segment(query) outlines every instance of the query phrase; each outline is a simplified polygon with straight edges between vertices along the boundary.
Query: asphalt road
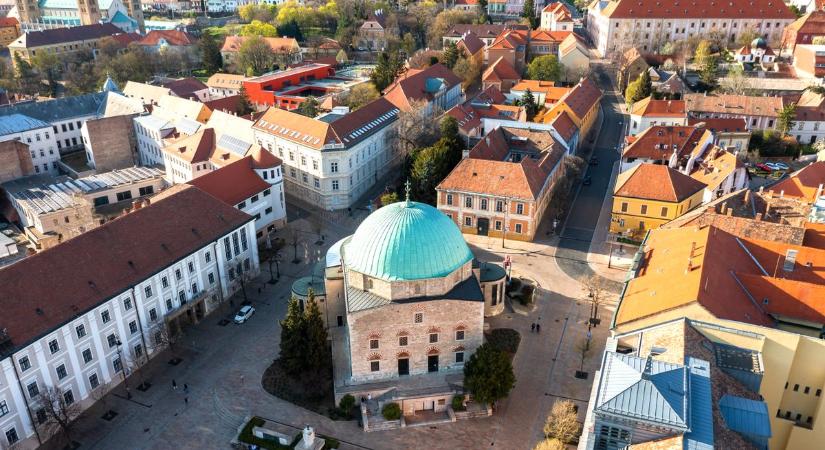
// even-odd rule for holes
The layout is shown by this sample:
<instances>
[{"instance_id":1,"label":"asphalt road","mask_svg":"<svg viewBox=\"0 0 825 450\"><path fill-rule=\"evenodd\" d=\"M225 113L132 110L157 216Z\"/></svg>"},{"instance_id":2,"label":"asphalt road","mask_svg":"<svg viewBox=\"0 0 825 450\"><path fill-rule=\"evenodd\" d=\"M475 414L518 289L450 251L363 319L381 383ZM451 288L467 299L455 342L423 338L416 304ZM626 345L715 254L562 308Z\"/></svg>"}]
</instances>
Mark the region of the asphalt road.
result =
<instances>
[{"instance_id":1,"label":"asphalt road","mask_svg":"<svg viewBox=\"0 0 825 450\"><path fill-rule=\"evenodd\" d=\"M591 154L599 160L597 165L588 165L585 176L590 176L593 182L589 185L582 185L575 199L562 232L556 255L560 268L568 275L574 278L592 275L593 271L587 263L587 255L609 183L613 164L620 157L616 149L622 136L623 123L628 119L619 110L621 99L617 94L613 83L601 64L594 67L595 80L605 94L601 102L603 117L600 133Z\"/></svg>"}]
</instances>

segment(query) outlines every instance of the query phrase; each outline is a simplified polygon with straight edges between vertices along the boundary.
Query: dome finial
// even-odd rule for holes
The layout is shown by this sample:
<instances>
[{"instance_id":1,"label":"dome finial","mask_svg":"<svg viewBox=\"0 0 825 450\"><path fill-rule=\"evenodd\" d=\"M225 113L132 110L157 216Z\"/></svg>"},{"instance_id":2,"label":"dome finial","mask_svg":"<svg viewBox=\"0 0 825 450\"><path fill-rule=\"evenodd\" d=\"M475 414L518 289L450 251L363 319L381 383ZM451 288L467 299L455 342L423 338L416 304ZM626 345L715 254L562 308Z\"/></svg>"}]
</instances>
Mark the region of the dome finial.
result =
<instances>
[{"instance_id":1,"label":"dome finial","mask_svg":"<svg viewBox=\"0 0 825 450\"><path fill-rule=\"evenodd\" d=\"M407 207L411 206L410 198L410 194L411 186L409 179L405 182L405 202Z\"/></svg>"}]
</instances>

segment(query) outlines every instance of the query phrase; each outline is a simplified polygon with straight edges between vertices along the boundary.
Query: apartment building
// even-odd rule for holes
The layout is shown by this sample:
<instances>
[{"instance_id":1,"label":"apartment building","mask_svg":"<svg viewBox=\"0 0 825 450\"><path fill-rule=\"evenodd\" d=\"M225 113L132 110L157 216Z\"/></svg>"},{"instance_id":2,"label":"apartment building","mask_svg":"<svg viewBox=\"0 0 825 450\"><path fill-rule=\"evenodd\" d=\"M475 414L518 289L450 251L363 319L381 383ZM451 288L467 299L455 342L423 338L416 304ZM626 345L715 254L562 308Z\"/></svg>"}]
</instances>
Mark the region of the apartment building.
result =
<instances>
[{"instance_id":1,"label":"apartment building","mask_svg":"<svg viewBox=\"0 0 825 450\"><path fill-rule=\"evenodd\" d=\"M99 390L108 390L118 385L164 347L164 335L201 320L217 308L240 287L237 277L258 273L259 264L252 217L191 186L180 184L153 198L151 205L141 208L37 255L0 269L0 309L6 312L0 319L0 356L0 443L34 448L49 438L39 429L35 429L45 416L41 406L45 392L54 391L70 404L77 403L84 409L93 404ZM54 275L49 283L31 275L47 270Z\"/></svg>"},{"instance_id":2,"label":"apartment building","mask_svg":"<svg viewBox=\"0 0 825 450\"><path fill-rule=\"evenodd\" d=\"M30 154L35 174L58 174L59 150L52 127L49 123L27 116L15 113L0 118L0 142L7 141L18 141L26 145Z\"/></svg>"},{"instance_id":3,"label":"apartment building","mask_svg":"<svg viewBox=\"0 0 825 450\"><path fill-rule=\"evenodd\" d=\"M734 43L743 32L752 30L765 39L771 46L779 48L784 28L796 20L795 14L782 1L764 0L735 0L718 4L711 0L663 2L654 0L610 0L593 2L588 10L587 29L599 54L603 56L610 56L618 52L622 53L634 46L643 52L655 53L666 43L687 39L693 36L705 36L711 33L722 35L727 42Z\"/></svg>"},{"instance_id":4,"label":"apartment building","mask_svg":"<svg viewBox=\"0 0 825 450\"><path fill-rule=\"evenodd\" d=\"M694 94L686 94L684 98L689 117L698 119L713 118L740 118L745 119L749 130L775 129L779 113L783 110L785 103L782 97L764 97L722 94L716 95Z\"/></svg>"},{"instance_id":5,"label":"apartment building","mask_svg":"<svg viewBox=\"0 0 825 450\"><path fill-rule=\"evenodd\" d=\"M245 81L249 79L243 75L230 74L224 73L216 73L209 77L206 84L208 86L210 98L215 99L238 95L243 85L244 80Z\"/></svg>"},{"instance_id":6,"label":"apartment building","mask_svg":"<svg viewBox=\"0 0 825 450\"><path fill-rule=\"evenodd\" d=\"M629 135L636 135L644 131L653 126L659 125L670 126L682 126L687 125L687 118L686 105L684 100L656 100L651 96L636 102L632 105L630 115L630 124Z\"/></svg>"},{"instance_id":7,"label":"apartment building","mask_svg":"<svg viewBox=\"0 0 825 450\"><path fill-rule=\"evenodd\" d=\"M451 218L464 233L528 241L533 240L549 203L554 182L563 174L562 160L567 151L566 146L556 139L553 133L546 130L538 131L516 128L498 127L485 136L436 188L438 209Z\"/></svg>"},{"instance_id":8,"label":"apartment building","mask_svg":"<svg viewBox=\"0 0 825 450\"><path fill-rule=\"evenodd\" d=\"M157 165L165 167L164 156L161 150L167 145L166 138L177 138L194 135L208 120L212 113L210 109L202 103L169 95L164 95L158 99L150 114L134 117L135 136L136 134L138 155L141 165Z\"/></svg>"},{"instance_id":9,"label":"apartment building","mask_svg":"<svg viewBox=\"0 0 825 450\"><path fill-rule=\"evenodd\" d=\"M371 102L354 112L334 112L314 118L310 118L277 108L270 108L254 125L255 141L284 162L286 193L326 210L349 208L372 186L400 165L404 156L396 144L395 124L399 109L384 97Z\"/></svg>"},{"instance_id":10,"label":"apartment building","mask_svg":"<svg viewBox=\"0 0 825 450\"><path fill-rule=\"evenodd\" d=\"M62 61L68 61L80 54L93 54L102 39L123 33L123 30L110 23L97 23L67 28L46 29L39 31L28 31L8 45L12 62L18 54L22 59L30 62L31 58L42 52L54 54Z\"/></svg>"}]
</instances>

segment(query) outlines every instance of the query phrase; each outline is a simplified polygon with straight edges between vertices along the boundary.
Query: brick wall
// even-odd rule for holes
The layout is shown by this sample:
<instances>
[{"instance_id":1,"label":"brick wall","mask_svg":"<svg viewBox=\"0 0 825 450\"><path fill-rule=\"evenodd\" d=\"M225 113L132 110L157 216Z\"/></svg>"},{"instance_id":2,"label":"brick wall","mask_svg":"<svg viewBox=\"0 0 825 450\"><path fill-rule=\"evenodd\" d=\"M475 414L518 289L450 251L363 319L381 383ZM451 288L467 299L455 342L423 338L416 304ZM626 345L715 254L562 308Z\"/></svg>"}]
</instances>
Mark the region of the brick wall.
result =
<instances>
[{"instance_id":1,"label":"brick wall","mask_svg":"<svg viewBox=\"0 0 825 450\"><path fill-rule=\"evenodd\" d=\"M0 142L0 183L2 183L26 176L34 174L33 163L27 145L21 142L14 140L8 141Z\"/></svg>"},{"instance_id":2,"label":"brick wall","mask_svg":"<svg viewBox=\"0 0 825 450\"><path fill-rule=\"evenodd\" d=\"M95 163L95 167L98 172L102 172L136 166L135 154L134 150L136 141L132 124L132 115L89 120L85 123L88 130L89 141L88 145L92 150Z\"/></svg>"}]
</instances>

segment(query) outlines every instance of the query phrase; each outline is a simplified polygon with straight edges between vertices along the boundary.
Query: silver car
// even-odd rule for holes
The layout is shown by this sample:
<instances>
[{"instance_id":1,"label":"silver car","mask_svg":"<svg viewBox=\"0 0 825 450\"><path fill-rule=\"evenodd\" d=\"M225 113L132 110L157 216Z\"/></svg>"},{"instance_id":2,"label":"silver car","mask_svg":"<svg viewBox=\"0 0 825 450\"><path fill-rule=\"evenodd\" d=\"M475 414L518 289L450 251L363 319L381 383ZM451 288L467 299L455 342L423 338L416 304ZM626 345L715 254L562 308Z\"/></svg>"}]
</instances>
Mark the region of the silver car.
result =
<instances>
[{"instance_id":1,"label":"silver car","mask_svg":"<svg viewBox=\"0 0 825 450\"><path fill-rule=\"evenodd\" d=\"M255 312L255 308L249 305L242 307L239 311L234 318L234 323L241 324L247 321Z\"/></svg>"}]
</instances>

